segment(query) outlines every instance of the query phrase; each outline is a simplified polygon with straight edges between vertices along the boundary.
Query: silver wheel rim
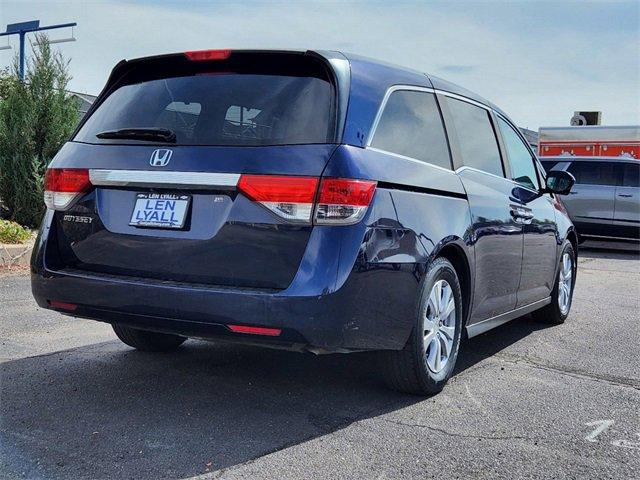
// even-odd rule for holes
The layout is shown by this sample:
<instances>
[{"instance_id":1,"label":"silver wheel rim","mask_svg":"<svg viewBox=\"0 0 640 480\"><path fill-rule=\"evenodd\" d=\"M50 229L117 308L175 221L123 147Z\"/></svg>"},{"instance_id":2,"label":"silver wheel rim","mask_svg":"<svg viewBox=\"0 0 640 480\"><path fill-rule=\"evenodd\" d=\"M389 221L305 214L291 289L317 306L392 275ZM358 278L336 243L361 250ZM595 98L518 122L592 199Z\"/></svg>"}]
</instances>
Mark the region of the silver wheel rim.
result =
<instances>
[{"instance_id":1,"label":"silver wheel rim","mask_svg":"<svg viewBox=\"0 0 640 480\"><path fill-rule=\"evenodd\" d=\"M455 335L456 314L455 299L453 292L447 281L439 279L433 286L429 295L428 302L424 317L424 326L423 331L425 360L428 367L433 373L438 373L446 367L452 354Z\"/></svg>"},{"instance_id":2,"label":"silver wheel rim","mask_svg":"<svg viewBox=\"0 0 640 480\"><path fill-rule=\"evenodd\" d=\"M569 253L564 253L562 257L562 262L560 268L558 284L558 303L560 311L565 316L568 312L570 307L571 299L573 268L573 263Z\"/></svg>"}]
</instances>

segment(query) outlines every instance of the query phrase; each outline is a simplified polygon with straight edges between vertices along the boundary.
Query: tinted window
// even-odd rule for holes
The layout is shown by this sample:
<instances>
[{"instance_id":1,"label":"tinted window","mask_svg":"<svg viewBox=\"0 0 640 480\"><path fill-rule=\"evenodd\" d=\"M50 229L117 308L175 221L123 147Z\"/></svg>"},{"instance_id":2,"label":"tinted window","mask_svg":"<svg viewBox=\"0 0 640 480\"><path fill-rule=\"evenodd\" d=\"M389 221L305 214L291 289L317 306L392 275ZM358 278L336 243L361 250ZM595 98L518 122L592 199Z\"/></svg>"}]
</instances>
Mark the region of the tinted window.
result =
<instances>
[{"instance_id":1,"label":"tinted window","mask_svg":"<svg viewBox=\"0 0 640 480\"><path fill-rule=\"evenodd\" d=\"M624 164L623 177L622 186L629 187L640 187L640 165L636 164L628 164Z\"/></svg>"},{"instance_id":2,"label":"tinted window","mask_svg":"<svg viewBox=\"0 0 640 480\"><path fill-rule=\"evenodd\" d=\"M498 122L508 156L511 172L512 179L522 185L535 190L539 190L539 184L533 158L527 147L512 127L505 121L498 116Z\"/></svg>"},{"instance_id":3,"label":"tinted window","mask_svg":"<svg viewBox=\"0 0 640 480\"><path fill-rule=\"evenodd\" d=\"M114 141L97 139L96 134L103 131L139 127L156 127L170 129L176 133L178 144L195 145L270 145L324 143L332 139L332 88L329 82L319 78L303 76L248 74L182 76L146 81L120 87L105 100L79 131L75 140L92 143L108 143ZM118 143L136 142L130 140Z\"/></svg>"},{"instance_id":4,"label":"tinted window","mask_svg":"<svg viewBox=\"0 0 640 480\"><path fill-rule=\"evenodd\" d=\"M417 159L446 168L451 168L449 153L443 125L434 94L424 92L400 90L391 93L374 134L371 146L379 149Z\"/></svg>"},{"instance_id":5,"label":"tinted window","mask_svg":"<svg viewBox=\"0 0 640 480\"><path fill-rule=\"evenodd\" d=\"M197 103L170 102L159 115L157 123L176 132L179 131L190 138L193 134L195 126L201 111L201 105Z\"/></svg>"},{"instance_id":6,"label":"tinted window","mask_svg":"<svg viewBox=\"0 0 640 480\"><path fill-rule=\"evenodd\" d=\"M463 164L499 176L504 176L498 144L490 119L488 112L484 109L463 101L447 98L447 102L455 128Z\"/></svg>"},{"instance_id":7,"label":"tinted window","mask_svg":"<svg viewBox=\"0 0 640 480\"><path fill-rule=\"evenodd\" d=\"M616 185L615 164L613 163L584 161L580 162L573 161L568 170L576 179L576 183L580 184L601 185Z\"/></svg>"},{"instance_id":8,"label":"tinted window","mask_svg":"<svg viewBox=\"0 0 640 480\"><path fill-rule=\"evenodd\" d=\"M548 172L553 169L553 167L559 163L560 162L554 161L541 161L541 163L545 170L546 171Z\"/></svg>"}]
</instances>

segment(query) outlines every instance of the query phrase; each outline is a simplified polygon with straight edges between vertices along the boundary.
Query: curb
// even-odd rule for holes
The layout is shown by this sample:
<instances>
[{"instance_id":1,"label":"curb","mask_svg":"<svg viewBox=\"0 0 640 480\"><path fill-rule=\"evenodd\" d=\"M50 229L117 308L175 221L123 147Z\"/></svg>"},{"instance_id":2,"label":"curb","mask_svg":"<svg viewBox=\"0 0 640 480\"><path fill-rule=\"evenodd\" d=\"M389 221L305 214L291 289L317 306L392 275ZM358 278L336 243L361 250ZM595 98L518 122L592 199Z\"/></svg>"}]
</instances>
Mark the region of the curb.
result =
<instances>
[{"instance_id":1,"label":"curb","mask_svg":"<svg viewBox=\"0 0 640 480\"><path fill-rule=\"evenodd\" d=\"M10 269L13 267L24 267L29 265L32 251L34 246L32 242L31 243L19 245L9 244L0 244L0 268L5 268Z\"/></svg>"}]
</instances>

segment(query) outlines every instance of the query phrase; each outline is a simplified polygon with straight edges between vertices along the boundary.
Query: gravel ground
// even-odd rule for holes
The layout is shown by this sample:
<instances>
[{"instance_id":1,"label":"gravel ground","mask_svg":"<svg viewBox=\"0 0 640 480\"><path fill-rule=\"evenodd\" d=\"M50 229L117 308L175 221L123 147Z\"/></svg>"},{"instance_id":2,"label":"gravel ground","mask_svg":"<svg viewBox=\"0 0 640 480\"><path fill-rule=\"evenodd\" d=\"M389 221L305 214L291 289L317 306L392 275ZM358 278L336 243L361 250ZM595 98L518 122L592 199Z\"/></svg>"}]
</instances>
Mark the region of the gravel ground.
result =
<instances>
[{"instance_id":1,"label":"gravel ground","mask_svg":"<svg viewBox=\"0 0 640 480\"><path fill-rule=\"evenodd\" d=\"M466 342L454 378L441 394L428 399L396 394L382 386L370 354L336 355L323 357L189 341L176 353L155 355L133 351L116 340L108 325L69 318L37 307L31 297L27 273L0 273L0 478L118 479L201 478L481 478L573 478L640 479L640 262L637 245L613 250L610 244L593 243L582 249L572 315L563 326L548 327L524 317Z\"/></svg>"}]
</instances>

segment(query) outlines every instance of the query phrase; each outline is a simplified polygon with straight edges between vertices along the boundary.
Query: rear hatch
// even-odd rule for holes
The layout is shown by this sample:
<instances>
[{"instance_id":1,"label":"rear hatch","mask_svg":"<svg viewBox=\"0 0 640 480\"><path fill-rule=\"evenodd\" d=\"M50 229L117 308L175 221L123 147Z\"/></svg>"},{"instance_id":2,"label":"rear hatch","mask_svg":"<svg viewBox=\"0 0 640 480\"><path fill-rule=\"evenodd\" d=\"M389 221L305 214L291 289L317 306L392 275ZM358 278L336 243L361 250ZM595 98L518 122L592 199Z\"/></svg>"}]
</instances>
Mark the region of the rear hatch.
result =
<instances>
[{"instance_id":1,"label":"rear hatch","mask_svg":"<svg viewBox=\"0 0 640 480\"><path fill-rule=\"evenodd\" d=\"M95 108L54 160L47 176L48 205L55 209L49 266L106 274L213 285L284 290L295 276L313 228L310 208L299 193L320 177L336 145L336 90L329 67L317 56L299 53L208 51L149 58L120 64L113 73ZM262 196L262 179L267 175L281 183L287 203L274 204ZM73 196L74 189L83 193Z\"/></svg>"}]
</instances>

